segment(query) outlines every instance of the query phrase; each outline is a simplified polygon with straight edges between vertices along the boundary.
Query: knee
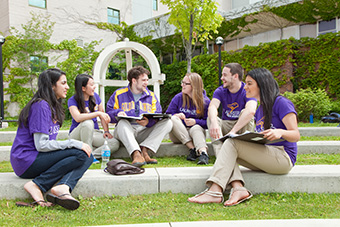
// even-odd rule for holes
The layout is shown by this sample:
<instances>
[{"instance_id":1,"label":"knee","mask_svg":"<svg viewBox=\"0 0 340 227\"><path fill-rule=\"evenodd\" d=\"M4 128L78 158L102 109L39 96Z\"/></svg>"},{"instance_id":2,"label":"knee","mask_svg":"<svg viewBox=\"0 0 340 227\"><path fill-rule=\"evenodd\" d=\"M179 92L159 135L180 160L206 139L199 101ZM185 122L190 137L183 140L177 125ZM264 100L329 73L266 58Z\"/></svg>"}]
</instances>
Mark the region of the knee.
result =
<instances>
[{"instance_id":1,"label":"knee","mask_svg":"<svg viewBox=\"0 0 340 227\"><path fill-rule=\"evenodd\" d=\"M87 130L94 130L94 124L93 120L86 120L80 123L81 127L86 129Z\"/></svg>"}]
</instances>

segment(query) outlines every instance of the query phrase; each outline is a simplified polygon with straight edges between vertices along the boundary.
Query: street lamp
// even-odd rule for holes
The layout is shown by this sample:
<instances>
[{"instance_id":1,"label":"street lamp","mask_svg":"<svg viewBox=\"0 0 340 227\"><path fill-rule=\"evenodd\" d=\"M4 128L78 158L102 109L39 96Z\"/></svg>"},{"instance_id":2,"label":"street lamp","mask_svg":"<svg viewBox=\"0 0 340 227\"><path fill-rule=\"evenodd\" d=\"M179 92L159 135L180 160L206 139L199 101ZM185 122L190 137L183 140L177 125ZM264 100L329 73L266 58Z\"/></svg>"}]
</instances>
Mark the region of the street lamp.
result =
<instances>
[{"instance_id":1,"label":"street lamp","mask_svg":"<svg viewBox=\"0 0 340 227\"><path fill-rule=\"evenodd\" d=\"M0 124L0 128L2 128L2 122L4 119L4 105L3 88L3 72L2 55L2 46L5 42L5 37L3 37L0 33L0 95L1 109Z\"/></svg>"},{"instance_id":2,"label":"street lamp","mask_svg":"<svg viewBox=\"0 0 340 227\"><path fill-rule=\"evenodd\" d=\"M219 57L218 61L219 65L218 68L219 66L219 86L221 86L221 76L222 72L221 65L221 47L224 42L223 38L221 37L217 37L215 41L216 45L218 45L218 49Z\"/></svg>"}]
</instances>

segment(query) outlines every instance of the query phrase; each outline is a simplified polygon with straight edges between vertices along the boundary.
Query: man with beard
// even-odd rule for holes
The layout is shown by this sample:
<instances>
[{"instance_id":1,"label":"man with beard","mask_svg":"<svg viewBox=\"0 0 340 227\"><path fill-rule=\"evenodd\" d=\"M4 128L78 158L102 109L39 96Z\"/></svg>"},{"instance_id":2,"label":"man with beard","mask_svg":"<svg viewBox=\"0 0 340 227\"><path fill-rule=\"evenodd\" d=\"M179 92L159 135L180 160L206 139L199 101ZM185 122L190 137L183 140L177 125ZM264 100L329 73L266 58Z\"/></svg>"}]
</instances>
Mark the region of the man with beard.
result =
<instances>
[{"instance_id":1,"label":"man with beard","mask_svg":"<svg viewBox=\"0 0 340 227\"><path fill-rule=\"evenodd\" d=\"M254 125L253 119L257 106L257 100L254 98L247 98L244 88L245 84L242 80L243 78L243 69L241 65L237 63L229 63L224 66L221 78L223 85L217 88L214 93L208 109L208 129L213 142L213 147L216 157L223 143L217 139L227 134L239 134L248 131L253 131ZM222 119L218 117L218 109L221 103L222 105Z\"/></svg>"}]
</instances>

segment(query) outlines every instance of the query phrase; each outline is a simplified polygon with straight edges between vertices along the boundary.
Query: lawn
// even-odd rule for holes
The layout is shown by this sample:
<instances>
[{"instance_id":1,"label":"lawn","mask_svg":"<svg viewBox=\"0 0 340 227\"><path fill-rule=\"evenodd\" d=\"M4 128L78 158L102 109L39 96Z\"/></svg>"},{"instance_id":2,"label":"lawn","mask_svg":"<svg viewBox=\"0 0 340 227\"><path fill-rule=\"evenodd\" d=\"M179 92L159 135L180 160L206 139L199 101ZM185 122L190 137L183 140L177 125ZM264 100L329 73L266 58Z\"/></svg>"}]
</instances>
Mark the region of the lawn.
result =
<instances>
[{"instance_id":1,"label":"lawn","mask_svg":"<svg viewBox=\"0 0 340 227\"><path fill-rule=\"evenodd\" d=\"M339 194L318 194L296 193L289 194L279 193L269 193L256 195L249 201L234 207L224 208L222 204L194 204L187 202L187 198L193 195L181 194L176 194L169 192L146 195L133 195L124 197L120 196L110 196L86 198L79 198L81 202L80 209L73 211L69 211L57 206L49 208L37 207L32 208L28 207L16 207L14 200L0 200L1 213L0 214L0 220L1 226L83 226L144 223L159 223L178 222L220 220L240 220L263 219L285 219L322 218L326 219L335 218L340 218L340 198Z\"/></svg>"}]
</instances>

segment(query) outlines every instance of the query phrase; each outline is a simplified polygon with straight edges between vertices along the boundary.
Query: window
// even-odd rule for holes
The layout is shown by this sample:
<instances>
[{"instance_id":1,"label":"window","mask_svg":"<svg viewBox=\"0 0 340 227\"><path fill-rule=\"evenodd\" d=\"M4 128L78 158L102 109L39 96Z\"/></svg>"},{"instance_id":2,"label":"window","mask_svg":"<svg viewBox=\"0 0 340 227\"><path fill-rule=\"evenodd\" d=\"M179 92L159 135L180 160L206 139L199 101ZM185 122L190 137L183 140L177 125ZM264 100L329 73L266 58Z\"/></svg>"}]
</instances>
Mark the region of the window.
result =
<instances>
[{"instance_id":1,"label":"window","mask_svg":"<svg viewBox=\"0 0 340 227\"><path fill-rule=\"evenodd\" d=\"M334 19L327 21L318 21L318 35L325 34L331 32L337 32L337 21L335 17Z\"/></svg>"},{"instance_id":2,"label":"window","mask_svg":"<svg viewBox=\"0 0 340 227\"><path fill-rule=\"evenodd\" d=\"M32 6L38 7L41 8L46 8L46 0L29 0L29 5Z\"/></svg>"},{"instance_id":3,"label":"window","mask_svg":"<svg viewBox=\"0 0 340 227\"><path fill-rule=\"evenodd\" d=\"M120 11L115 9L109 8L107 9L108 19L108 23L117 24L119 25L120 23Z\"/></svg>"},{"instance_id":4,"label":"window","mask_svg":"<svg viewBox=\"0 0 340 227\"><path fill-rule=\"evenodd\" d=\"M153 0L153 10L156 11L158 10L158 0Z\"/></svg>"},{"instance_id":5,"label":"window","mask_svg":"<svg viewBox=\"0 0 340 227\"><path fill-rule=\"evenodd\" d=\"M30 60L31 72L35 73L39 73L45 70L48 66L48 58L44 56L40 57L41 56L30 56Z\"/></svg>"}]
</instances>

